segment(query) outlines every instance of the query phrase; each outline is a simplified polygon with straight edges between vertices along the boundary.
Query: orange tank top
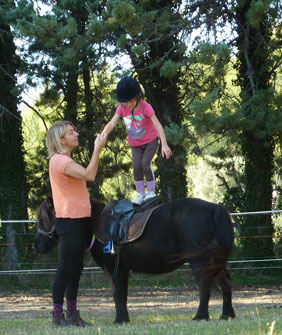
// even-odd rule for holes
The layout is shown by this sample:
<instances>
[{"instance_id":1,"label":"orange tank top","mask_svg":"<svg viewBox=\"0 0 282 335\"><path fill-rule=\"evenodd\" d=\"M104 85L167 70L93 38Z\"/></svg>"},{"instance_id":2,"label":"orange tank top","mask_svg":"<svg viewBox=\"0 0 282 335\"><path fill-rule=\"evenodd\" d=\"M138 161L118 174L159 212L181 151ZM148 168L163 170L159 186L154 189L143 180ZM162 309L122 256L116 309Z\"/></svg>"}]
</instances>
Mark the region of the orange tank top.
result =
<instances>
[{"instance_id":1,"label":"orange tank top","mask_svg":"<svg viewBox=\"0 0 282 335\"><path fill-rule=\"evenodd\" d=\"M55 210L57 218L74 218L91 217L91 208L90 201L88 193L86 186L86 181L75 178L64 174L64 170L66 166L69 162L73 161L72 158L64 154L60 154L56 153L50 158L49 165L49 174Z\"/></svg>"}]
</instances>

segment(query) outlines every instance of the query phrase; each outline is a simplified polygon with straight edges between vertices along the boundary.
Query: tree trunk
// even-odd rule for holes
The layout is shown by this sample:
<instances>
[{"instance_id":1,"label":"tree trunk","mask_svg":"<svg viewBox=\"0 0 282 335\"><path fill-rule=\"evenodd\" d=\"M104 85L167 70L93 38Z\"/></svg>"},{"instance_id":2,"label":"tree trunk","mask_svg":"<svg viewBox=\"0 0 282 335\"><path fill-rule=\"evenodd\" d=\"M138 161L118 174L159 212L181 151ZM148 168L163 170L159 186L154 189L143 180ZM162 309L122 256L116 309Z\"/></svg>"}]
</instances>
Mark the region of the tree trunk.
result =
<instances>
[{"instance_id":1,"label":"tree trunk","mask_svg":"<svg viewBox=\"0 0 282 335\"><path fill-rule=\"evenodd\" d=\"M0 16L0 65L1 63L0 78L1 87L0 94L0 110L1 114L0 135L0 152L1 162L0 185L0 216L2 220L15 219L23 219L27 217L27 189L25 175L25 169L23 143L21 117L17 110L18 99L12 92L16 87L16 74L18 66L18 59L15 53L15 47L9 25L5 24L5 18ZM0 233L6 235L6 242L11 245L6 248L6 255L2 254L3 258L6 256L7 267L15 268L18 262L18 257L16 233L20 231L20 225L14 225L14 226L2 224L0 228Z\"/></svg>"},{"instance_id":2,"label":"tree trunk","mask_svg":"<svg viewBox=\"0 0 282 335\"><path fill-rule=\"evenodd\" d=\"M238 34L237 42L238 54L238 82L241 88L242 108L243 114L247 124L250 121L253 125L251 130L244 131L242 135L242 150L245 161L244 178L246 190L243 201L244 210L249 211L263 211L272 209L272 181L274 165L273 158L273 152L274 148L272 135L268 135L267 122L267 117L271 111L269 107L272 96L266 93L268 88L270 88L270 75L269 70L266 64L270 56L267 47L268 42L272 33L270 25L265 17L257 27L252 26L246 15L252 1L245 1L244 6L238 8L237 17L239 22L237 30ZM243 224L242 235L247 236L256 236L256 238L246 238L242 239L242 251L245 257L256 257L260 255L272 257L273 253L273 242L271 237L273 232L273 228L270 216L258 215L260 216L249 216L245 218ZM262 119L258 120L258 115L265 115ZM260 94L264 94L264 100L260 99Z\"/></svg>"},{"instance_id":3,"label":"tree trunk","mask_svg":"<svg viewBox=\"0 0 282 335\"><path fill-rule=\"evenodd\" d=\"M78 67L74 66L68 71L67 75L67 79L65 93L64 91L65 97L66 103L67 103L65 112L64 113L64 118L69 121L76 125L77 117L77 96L79 87L78 86L78 73L77 68Z\"/></svg>"},{"instance_id":4,"label":"tree trunk","mask_svg":"<svg viewBox=\"0 0 282 335\"><path fill-rule=\"evenodd\" d=\"M273 161L273 146L271 143L271 139L265 140L266 139L261 140L249 133L244 133L242 147L245 160L245 169L244 174L246 190L244 195L243 202L244 210L249 211L257 211L272 210L272 193ZM251 238L246 238L242 239L242 254L246 257L253 257L255 258L262 255L269 257L273 257L273 242L272 237L274 230L272 223L272 219L271 215L257 215L245 217L241 233L242 236L251 236ZM270 145L265 145L267 141Z\"/></svg>"},{"instance_id":5,"label":"tree trunk","mask_svg":"<svg viewBox=\"0 0 282 335\"><path fill-rule=\"evenodd\" d=\"M90 160L94 147L95 133L97 133L97 129L95 129L95 117L96 117L94 108L93 103L93 95L91 89L90 83L91 81L90 76L89 69L87 65L87 60L84 60L84 68L82 73L84 86L84 91L85 113L85 117L84 121L85 125L85 129L88 129L85 137L87 144L89 159ZM94 182L88 183L90 186L90 198L100 199L101 197L98 179L100 177L97 175Z\"/></svg>"}]
</instances>

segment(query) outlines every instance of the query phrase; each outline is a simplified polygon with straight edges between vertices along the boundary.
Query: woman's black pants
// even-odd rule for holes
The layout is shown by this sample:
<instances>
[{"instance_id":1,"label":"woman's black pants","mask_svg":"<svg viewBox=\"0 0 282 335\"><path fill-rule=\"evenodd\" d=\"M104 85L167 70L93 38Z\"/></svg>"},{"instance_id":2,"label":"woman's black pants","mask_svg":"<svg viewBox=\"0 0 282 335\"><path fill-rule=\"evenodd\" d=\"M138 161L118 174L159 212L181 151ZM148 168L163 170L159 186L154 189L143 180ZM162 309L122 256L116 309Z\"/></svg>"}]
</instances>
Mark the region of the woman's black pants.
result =
<instances>
[{"instance_id":1,"label":"woman's black pants","mask_svg":"<svg viewBox=\"0 0 282 335\"><path fill-rule=\"evenodd\" d=\"M79 282L82 270L83 270L83 260L86 248L86 244L89 239L90 231L90 218L81 218L77 219L63 218L57 218L55 222L56 232L59 238L58 253L58 261L57 270L53 284L53 303L58 304L63 304L64 299L64 295L66 295L66 299L71 300L76 300L77 298Z\"/></svg>"}]
</instances>

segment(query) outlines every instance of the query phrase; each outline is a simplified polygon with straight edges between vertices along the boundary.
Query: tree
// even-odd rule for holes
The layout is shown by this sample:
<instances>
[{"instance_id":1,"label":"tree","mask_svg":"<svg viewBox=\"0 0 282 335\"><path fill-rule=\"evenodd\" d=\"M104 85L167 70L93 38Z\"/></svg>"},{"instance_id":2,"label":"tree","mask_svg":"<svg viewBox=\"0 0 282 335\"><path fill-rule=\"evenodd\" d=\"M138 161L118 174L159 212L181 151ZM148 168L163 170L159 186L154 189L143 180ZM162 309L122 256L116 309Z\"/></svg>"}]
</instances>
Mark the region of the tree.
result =
<instances>
[{"instance_id":1,"label":"tree","mask_svg":"<svg viewBox=\"0 0 282 335\"><path fill-rule=\"evenodd\" d=\"M238 21L237 30L238 63L237 61L238 82L242 90L241 94L242 104L241 110L244 118L249 126L243 129L242 144L242 149L245 160L245 169L244 176L246 188L244 200L244 209L256 211L263 209L268 210L272 208L272 200L274 164L274 138L280 131L282 119L278 114L274 96L275 74L282 61L282 57L277 56L277 52L281 51L281 15L281 3L274 1L259 2L255 1L246 1L237 7L236 16ZM249 236L251 231L248 227L257 226L257 235L272 236L273 232L270 215L259 218L249 218L244 225L243 233ZM244 243L243 251L247 251L260 249L263 254L269 256L273 255L273 246L272 237L255 242Z\"/></svg>"},{"instance_id":2,"label":"tree","mask_svg":"<svg viewBox=\"0 0 282 335\"><path fill-rule=\"evenodd\" d=\"M207 66L211 65L216 74L211 89L205 96L199 97L191 107L194 113L192 120L198 129L200 122L214 132L220 134L224 133L240 146L244 162L243 174L244 192L242 199L241 209L246 211L271 210L272 204L273 152L275 139L279 136L282 120L279 111L280 107L277 103L281 98L276 96L275 87L277 70L282 63L281 48L281 1L267 1L246 0L229 2L215 1L193 1L194 10L201 4L200 13L203 9L208 31L213 27L216 32L213 43L201 43L198 49L201 58ZM225 38L226 51L234 52L233 66L238 78L232 82L241 90L238 96L234 100L226 89L225 73L224 68L228 62L221 62L224 49L224 44L217 42L218 34L217 27L226 27L227 23L231 25L231 32L236 32L233 38ZM272 236L273 228L270 217L266 216L253 218L248 217L243 221L242 235ZM245 239L242 243L242 252L251 256L255 257L258 249L265 255L269 256L273 255L273 246L271 237L263 239Z\"/></svg>"},{"instance_id":3,"label":"tree","mask_svg":"<svg viewBox=\"0 0 282 335\"><path fill-rule=\"evenodd\" d=\"M111 102L109 93L113 80L111 76L106 74L107 66L104 59L104 49L100 40L105 28L103 22L99 19L101 10L104 6L103 2L84 1L84 0L74 2L62 1L43 1L49 10L42 13L33 0L18 0L18 6L10 14L13 25L22 40L26 40L26 44L22 51L26 62L26 72L28 76L28 84L35 86L39 84L43 87L44 91L37 106L42 108L44 104L52 105L54 111L49 113L49 117L43 112L43 121L48 119L48 125L60 119L67 119L74 123L80 132L80 143L82 150L74 155L79 162L87 165L93 150L95 136L104 126L104 116L111 111ZM100 187L103 178L97 178L95 183L88 183L91 197L101 197ZM101 74L97 84L97 73Z\"/></svg>"},{"instance_id":4,"label":"tree","mask_svg":"<svg viewBox=\"0 0 282 335\"><path fill-rule=\"evenodd\" d=\"M131 67L126 69L116 68L119 75L132 74L138 77L149 100L166 129L173 147L174 155L170 161L157 163L162 195L170 199L185 196L187 192L186 178L187 152L202 153L197 145L193 151L189 147L195 132L205 148L208 137L215 143L221 141L221 145L215 145L214 157L219 159L210 160L214 167L225 166L235 181L231 188L223 174L218 173L218 177L225 186L225 201L229 200L236 209L251 211L271 209L274 150L281 138L281 115L280 111L281 93L277 94L276 83L277 70L281 67L281 1L242 0L238 1L213 0L209 1L159 1L116 0L96 2L86 1L43 1L51 7L50 12L42 15L33 8L35 2L28 0L18 0L18 11L14 11L16 26L30 43L27 62L30 78L35 74L43 80L45 87L45 97L51 96L58 104L54 111L77 121L85 133L85 144L92 145L94 131L101 129L113 112L116 103L109 96L115 85L115 78L104 74L108 71L104 61L108 57L117 58L126 53L131 61ZM110 176L112 171L129 170L128 162L114 162L121 151L124 134L117 130L115 140L110 144L105 161L112 168L102 176ZM259 236L271 235L273 230L270 218L261 217L254 222L252 218L244 219L242 234L249 234L248 227ZM253 239L250 247L248 240L243 240L243 249L255 252L257 240ZM270 238L263 243L263 253L271 255L272 243ZM194 44L188 44L193 30ZM80 156L82 160L89 156L84 151ZM240 161L236 165L235 158Z\"/></svg>"},{"instance_id":5,"label":"tree","mask_svg":"<svg viewBox=\"0 0 282 335\"><path fill-rule=\"evenodd\" d=\"M109 3L106 8L104 2L79 1L74 3L43 1L50 6L50 11L41 16L35 9L32 1L24 0L18 0L19 10L15 15L17 24L15 25L28 40L30 45L28 49L27 60L29 64L29 79L34 74L42 78L46 87L46 94L50 93L55 96L59 93L63 99L62 108L64 117L76 123L83 131L82 143L91 148L93 144L93 133L99 129L107 117L109 111L101 94L94 94L93 79L91 87L90 78L90 72L93 68L97 73L103 69L105 57L111 55L111 44L117 35L121 40L124 36L124 31L120 32L118 25L112 24L112 20L118 19L119 3ZM161 36L165 36L170 29L164 21L169 17L167 8L162 9L162 3L154 4L158 10L144 5L140 14L143 21L151 18L154 12L154 21L155 32L152 36L150 57L137 58L135 40L129 53L136 68L139 74L140 80L152 101L152 104L165 127L171 121L179 123L182 117L178 106L176 85L179 65L184 50L178 46L177 37L168 46L169 38L161 42ZM173 160L164 163L160 158L160 170L161 187L166 198L178 198L186 195L186 187L185 155L181 146L175 143ZM176 30L170 36L175 36L179 31L173 15L170 20ZM143 74L137 68L140 64L149 70ZM94 184L91 188L91 195L100 191ZM22 11L29 7L29 11L24 20L22 17ZM121 2L123 9L127 10L129 2ZM114 55L120 54L124 49L120 48L114 50ZM172 2L168 5L172 8L177 7L176 3ZM161 75L158 70L158 66L164 65ZM168 47L172 50L164 57ZM159 57L163 58L162 62L157 61ZM179 168L175 174L175 166ZM123 166L128 169L128 163ZM154 36L158 37L154 43ZM113 10L115 17L111 16ZM94 126L89 129L90 124ZM165 74L170 72L170 76Z\"/></svg>"},{"instance_id":6,"label":"tree","mask_svg":"<svg viewBox=\"0 0 282 335\"><path fill-rule=\"evenodd\" d=\"M0 151L1 163L0 186L0 216L2 220L17 220L27 218L27 188L25 174L24 151L23 147L22 124L22 119L17 107L19 92L17 88L17 77L20 61L19 57L16 54L16 48L6 14L9 7L13 5L13 1L1 1L0 12L0 80L1 85L0 96ZM19 253L21 242L16 236L18 232L24 231L25 227L8 223L2 223L0 227L1 231L4 237L1 240L7 244L5 261L7 268L13 269L18 265L19 259ZM1 258L5 255L1 252Z\"/></svg>"}]
</instances>

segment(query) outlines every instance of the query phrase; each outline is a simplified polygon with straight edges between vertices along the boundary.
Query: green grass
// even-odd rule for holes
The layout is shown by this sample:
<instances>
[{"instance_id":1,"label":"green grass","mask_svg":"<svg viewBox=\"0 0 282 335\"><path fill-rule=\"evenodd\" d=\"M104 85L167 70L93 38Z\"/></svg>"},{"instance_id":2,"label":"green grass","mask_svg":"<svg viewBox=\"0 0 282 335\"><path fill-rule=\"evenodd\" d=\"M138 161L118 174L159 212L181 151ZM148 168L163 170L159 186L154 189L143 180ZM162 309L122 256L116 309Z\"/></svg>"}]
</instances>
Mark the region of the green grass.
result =
<instances>
[{"instance_id":1,"label":"green grass","mask_svg":"<svg viewBox=\"0 0 282 335\"><path fill-rule=\"evenodd\" d=\"M278 335L282 335L282 315L281 310L275 309L260 308L260 309L255 308L240 313L235 320L222 321L218 320L219 314L212 314L210 322L202 321L200 322L192 321L192 315L186 314L176 314L172 313L168 314L159 314L158 311L149 315L145 314L131 314L131 324L115 325L112 322L112 316L103 316L93 319L93 327L83 328L71 327L59 329L50 328L51 318L27 319L0 320L0 334L11 335L42 335L65 334L71 335L78 334L98 335L100 330L100 335L183 335L226 335L268 335L271 324L275 319L276 323L273 334ZM91 321L91 316L84 313L85 318Z\"/></svg>"},{"instance_id":2,"label":"green grass","mask_svg":"<svg viewBox=\"0 0 282 335\"><path fill-rule=\"evenodd\" d=\"M45 310L42 314L36 313L30 317L23 313L11 314L10 319L2 320L0 310L0 335L51 335L55 334L70 335L130 335L229 335L270 335L270 324L275 320L276 324L272 335L282 335L282 308L255 307L255 305L248 305L238 309L234 306L237 316L235 320L219 321L219 312L211 313L211 320L198 322L192 320L197 307L193 308L193 314L189 310L186 314L172 310L165 314L156 307L152 312L143 313L139 311L129 311L131 323L123 325L113 325L115 315L114 308L105 314L95 315L94 311L81 310L83 318L93 323L93 327L84 329L74 327L62 329L51 329L51 318L50 311ZM160 276L153 276L132 274L130 280L130 287L182 287L188 285L191 290L192 286L197 292L197 285L189 274L187 283L187 272L176 272ZM23 277L19 278L11 276L10 281L6 276L0 285L5 293L35 288L41 287L51 291L53 275L42 277ZM234 284L258 284L281 283L281 274L271 273L267 276L256 273L235 271L232 275ZM109 287L104 274L82 275L80 288L98 288ZM16 284L16 289L11 288Z\"/></svg>"}]
</instances>

